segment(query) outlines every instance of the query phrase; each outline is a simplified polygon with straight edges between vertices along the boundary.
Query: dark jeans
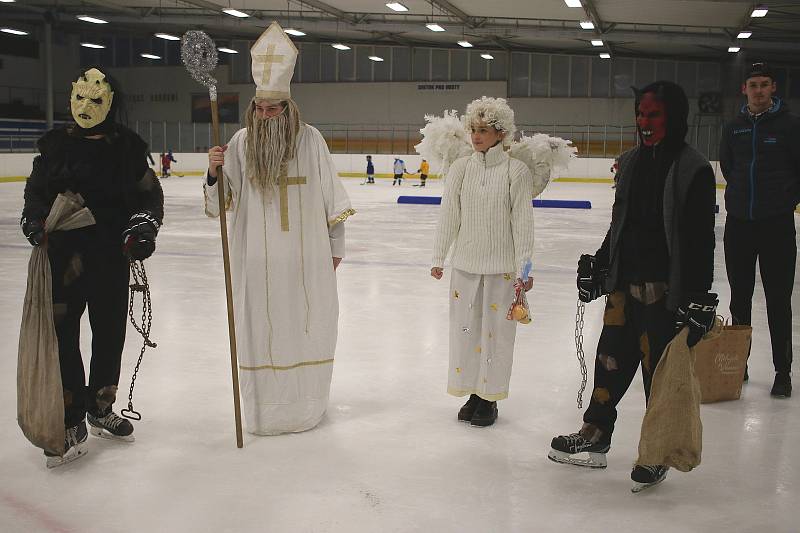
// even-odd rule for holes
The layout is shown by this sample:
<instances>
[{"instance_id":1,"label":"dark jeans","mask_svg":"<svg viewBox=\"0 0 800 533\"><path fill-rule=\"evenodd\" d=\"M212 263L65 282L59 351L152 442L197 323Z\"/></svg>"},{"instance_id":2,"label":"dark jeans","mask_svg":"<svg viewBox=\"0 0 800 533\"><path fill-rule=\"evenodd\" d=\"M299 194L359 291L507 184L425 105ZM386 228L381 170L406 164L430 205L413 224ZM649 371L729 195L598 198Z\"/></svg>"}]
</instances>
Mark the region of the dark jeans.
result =
<instances>
[{"instance_id":1,"label":"dark jeans","mask_svg":"<svg viewBox=\"0 0 800 533\"><path fill-rule=\"evenodd\" d=\"M87 411L96 413L107 409L114 402L119 379L122 353L125 339L128 301L129 265L118 244L98 246L92 232L76 230L54 235L48 251L52 273L54 319L58 343L65 408L65 427L71 427L81 422ZM80 319L88 307L92 336L92 351L88 387L86 381L80 346Z\"/></svg>"},{"instance_id":2,"label":"dark jeans","mask_svg":"<svg viewBox=\"0 0 800 533\"><path fill-rule=\"evenodd\" d=\"M665 307L666 296L647 306L634 298L626 291L614 291L607 297L604 318L604 323L598 344L594 372L594 387L589 406L584 414L584 422L597 426L603 434L601 439L610 441L617 416L616 407L628 389L641 362L646 400L649 396L653 373L666 346L674 338L675 315Z\"/></svg>"},{"instance_id":3,"label":"dark jeans","mask_svg":"<svg viewBox=\"0 0 800 533\"><path fill-rule=\"evenodd\" d=\"M792 362L792 320L791 299L794 283L797 251L794 213L753 221L741 220L728 215L726 220L724 236L724 248L727 274L731 292L730 310L733 324L751 325L752 298L755 285L755 270L757 258L765 295L774 369L778 372L790 372Z\"/></svg>"}]
</instances>

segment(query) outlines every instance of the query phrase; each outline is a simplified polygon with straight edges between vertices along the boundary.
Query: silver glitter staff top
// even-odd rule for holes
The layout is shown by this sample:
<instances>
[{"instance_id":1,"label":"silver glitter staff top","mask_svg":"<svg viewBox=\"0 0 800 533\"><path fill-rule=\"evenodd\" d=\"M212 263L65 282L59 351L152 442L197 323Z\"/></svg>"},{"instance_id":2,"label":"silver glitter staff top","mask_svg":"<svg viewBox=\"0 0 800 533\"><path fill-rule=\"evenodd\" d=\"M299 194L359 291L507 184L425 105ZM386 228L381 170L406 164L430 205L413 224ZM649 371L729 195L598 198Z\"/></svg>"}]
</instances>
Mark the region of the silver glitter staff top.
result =
<instances>
[{"instance_id":1,"label":"silver glitter staff top","mask_svg":"<svg viewBox=\"0 0 800 533\"><path fill-rule=\"evenodd\" d=\"M185 33L182 38L181 55L182 61L193 79L207 87L209 91L210 100L217 101L217 91L216 87L217 81L212 75L218 63L218 56L215 43L205 32L197 30L190 30Z\"/></svg>"}]
</instances>

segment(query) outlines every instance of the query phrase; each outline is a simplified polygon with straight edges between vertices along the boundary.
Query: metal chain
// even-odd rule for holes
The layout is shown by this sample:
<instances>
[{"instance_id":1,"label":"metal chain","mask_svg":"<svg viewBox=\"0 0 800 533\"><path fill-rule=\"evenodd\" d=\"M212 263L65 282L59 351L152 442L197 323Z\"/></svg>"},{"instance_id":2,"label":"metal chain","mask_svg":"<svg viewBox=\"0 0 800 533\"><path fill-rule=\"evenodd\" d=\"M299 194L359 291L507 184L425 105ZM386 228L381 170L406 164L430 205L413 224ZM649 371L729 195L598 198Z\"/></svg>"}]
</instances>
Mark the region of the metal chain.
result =
<instances>
[{"instance_id":1,"label":"metal chain","mask_svg":"<svg viewBox=\"0 0 800 533\"><path fill-rule=\"evenodd\" d=\"M582 397L586 387L587 381L587 369L583 347L583 333L584 321L585 303L579 300L578 299L576 314L575 337L575 341L577 353L577 357L581 368L582 378L581 384L577 396L577 405L579 409L582 408Z\"/></svg>"},{"instance_id":2,"label":"metal chain","mask_svg":"<svg viewBox=\"0 0 800 533\"><path fill-rule=\"evenodd\" d=\"M143 339L143 343L131 380L127 409L121 410L121 414L128 419L141 420L141 414L134 410L133 403L133 395L135 383L142 359L147 347L157 348L157 344L151 341L149 337L152 323L152 310L150 290L144 265L142 261L131 260L129 264L133 283L130 283L129 314L130 322ZM135 320L133 311L135 295L140 292L142 293L142 304L141 327Z\"/></svg>"}]
</instances>

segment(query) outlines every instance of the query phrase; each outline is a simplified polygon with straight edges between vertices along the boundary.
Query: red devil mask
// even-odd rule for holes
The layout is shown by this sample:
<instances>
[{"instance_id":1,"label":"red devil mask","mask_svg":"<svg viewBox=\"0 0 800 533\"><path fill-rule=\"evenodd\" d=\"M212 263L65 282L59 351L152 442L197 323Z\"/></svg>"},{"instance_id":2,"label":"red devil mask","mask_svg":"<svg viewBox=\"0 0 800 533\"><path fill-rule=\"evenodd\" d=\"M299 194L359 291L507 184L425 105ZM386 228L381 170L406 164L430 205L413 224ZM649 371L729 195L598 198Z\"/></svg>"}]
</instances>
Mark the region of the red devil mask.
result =
<instances>
[{"instance_id":1,"label":"red devil mask","mask_svg":"<svg viewBox=\"0 0 800 533\"><path fill-rule=\"evenodd\" d=\"M667 123L666 110L664 103L656 97L655 93L649 92L643 94L639 102L637 109L637 125L645 146L654 146L664 139L667 131L666 127Z\"/></svg>"}]
</instances>

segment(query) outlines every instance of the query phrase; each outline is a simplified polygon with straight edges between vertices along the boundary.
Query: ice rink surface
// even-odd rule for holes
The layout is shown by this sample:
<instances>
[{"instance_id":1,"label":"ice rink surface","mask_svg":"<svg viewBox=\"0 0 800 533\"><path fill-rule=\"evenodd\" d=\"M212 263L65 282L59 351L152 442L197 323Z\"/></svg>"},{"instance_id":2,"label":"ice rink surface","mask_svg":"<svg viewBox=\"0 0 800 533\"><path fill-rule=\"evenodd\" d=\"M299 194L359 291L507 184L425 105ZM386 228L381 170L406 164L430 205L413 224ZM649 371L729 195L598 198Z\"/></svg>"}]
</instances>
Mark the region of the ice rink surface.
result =
<instances>
[{"instance_id":1,"label":"ice rink surface","mask_svg":"<svg viewBox=\"0 0 800 533\"><path fill-rule=\"evenodd\" d=\"M321 425L306 433L273 437L245 436L244 449L236 449L218 221L204 216L200 177L165 179L166 215L155 255L145 263L153 292L153 337L159 348L147 352L136 383L135 406L143 415L131 444L89 438L89 455L60 469L46 470L42 453L27 442L16 424L16 364L20 314L30 248L18 229L23 183L0 184L0 333L4 343L0 357L0 530L4 533L50 532L381 532L800 532L800 397L778 401L769 396L773 375L763 291L758 282L753 305L754 331L750 378L739 401L703 405L703 464L690 473L670 472L665 483L638 495L631 494L630 468L635 459L644 404L641 377L637 377L622 404L607 469L598 471L551 463L546 457L551 437L578 430L582 413L575 407L580 374L575 355L575 265L579 255L597 250L609 225L613 190L606 184L553 183L542 198L592 200L592 210L537 209L532 324L518 326L510 398L499 403L499 419L492 428L476 429L455 421L463 400L446 395L448 271L441 282L429 277L431 246L438 206L397 205L398 194L442 194L437 180L424 189L380 179L376 185L362 187L357 179L343 180L358 213L347 221L347 256L338 271L340 310L339 335L329 409ZM116 410L123 408L142 340L130 326ZM717 245L714 289L720 293L720 310L726 315L729 297L722 252L723 211L717 218ZM585 348L591 373L603 306L599 301L586 306ZM84 360L89 362L88 326L85 322ZM800 313L798 285L793 298L795 314ZM800 335L795 325L795 354Z\"/></svg>"}]
</instances>

